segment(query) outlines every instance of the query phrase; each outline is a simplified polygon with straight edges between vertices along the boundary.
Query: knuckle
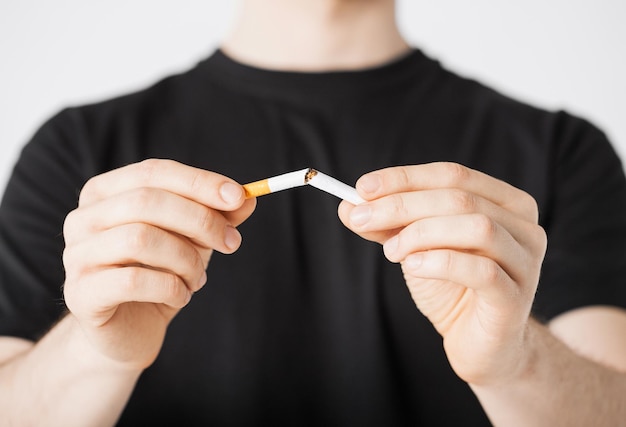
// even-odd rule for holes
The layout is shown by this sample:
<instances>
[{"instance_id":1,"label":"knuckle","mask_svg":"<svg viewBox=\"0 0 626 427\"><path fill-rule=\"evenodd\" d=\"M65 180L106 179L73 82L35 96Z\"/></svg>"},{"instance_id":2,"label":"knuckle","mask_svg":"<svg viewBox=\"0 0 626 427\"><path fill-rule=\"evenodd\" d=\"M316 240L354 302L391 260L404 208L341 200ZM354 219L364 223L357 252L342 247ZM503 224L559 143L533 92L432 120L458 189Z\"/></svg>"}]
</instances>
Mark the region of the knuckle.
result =
<instances>
[{"instance_id":1,"label":"knuckle","mask_svg":"<svg viewBox=\"0 0 626 427\"><path fill-rule=\"evenodd\" d=\"M72 259L70 254L70 250L66 247L63 251L62 256L62 261L66 271L66 277L68 268L67 267L71 265L71 261Z\"/></svg>"},{"instance_id":2,"label":"knuckle","mask_svg":"<svg viewBox=\"0 0 626 427\"><path fill-rule=\"evenodd\" d=\"M163 166L164 160L151 158L143 160L135 165L138 175L139 180L143 183L147 183L151 182L158 172Z\"/></svg>"},{"instance_id":3,"label":"knuckle","mask_svg":"<svg viewBox=\"0 0 626 427\"><path fill-rule=\"evenodd\" d=\"M142 273L142 269L139 267L126 267L119 270L118 271L119 276L117 285L119 286L123 295L134 295L139 286L141 279Z\"/></svg>"},{"instance_id":4,"label":"knuckle","mask_svg":"<svg viewBox=\"0 0 626 427\"><path fill-rule=\"evenodd\" d=\"M65 305L71 312L75 312L78 305L77 302L76 287L72 285L70 280L66 278L62 288L63 301Z\"/></svg>"},{"instance_id":5,"label":"knuckle","mask_svg":"<svg viewBox=\"0 0 626 427\"><path fill-rule=\"evenodd\" d=\"M203 248L199 247L201 248L198 248L200 257L201 257L202 265L203 270L206 270L210 261L213 251L212 249Z\"/></svg>"},{"instance_id":6,"label":"knuckle","mask_svg":"<svg viewBox=\"0 0 626 427\"><path fill-rule=\"evenodd\" d=\"M197 283L199 280L202 273L206 268L205 264L200 254L194 249L192 249L190 254L190 247L186 245L178 247L178 259L185 260L186 263L184 273L181 273L183 277L187 280L188 286L191 289L197 290L198 288Z\"/></svg>"},{"instance_id":7,"label":"knuckle","mask_svg":"<svg viewBox=\"0 0 626 427\"><path fill-rule=\"evenodd\" d=\"M123 205L131 212L137 210L141 212L146 211L152 209L155 203L156 194L154 190L148 187L141 187L133 190L130 196L129 203Z\"/></svg>"},{"instance_id":8,"label":"knuckle","mask_svg":"<svg viewBox=\"0 0 626 427\"><path fill-rule=\"evenodd\" d=\"M398 234L399 239L399 246L402 247L401 244L405 241L409 242L413 241L416 242L425 241L429 240L429 232L430 228L421 221L416 221L407 227Z\"/></svg>"},{"instance_id":9,"label":"knuckle","mask_svg":"<svg viewBox=\"0 0 626 427\"><path fill-rule=\"evenodd\" d=\"M211 209L204 207L199 214L196 216L198 229L203 233L209 232L213 227L216 221L214 213Z\"/></svg>"},{"instance_id":10,"label":"knuckle","mask_svg":"<svg viewBox=\"0 0 626 427\"><path fill-rule=\"evenodd\" d=\"M99 180L98 176L94 176L87 180L80 191L78 200L78 204L81 205L87 203L97 195L98 191L97 189Z\"/></svg>"},{"instance_id":11,"label":"knuckle","mask_svg":"<svg viewBox=\"0 0 626 427\"><path fill-rule=\"evenodd\" d=\"M472 218L471 224L471 228L478 239L482 242L488 243L492 241L497 233L498 229L498 224L490 217L484 214L475 214Z\"/></svg>"},{"instance_id":12,"label":"knuckle","mask_svg":"<svg viewBox=\"0 0 626 427\"><path fill-rule=\"evenodd\" d=\"M455 268L455 262L454 257L451 252L447 250L439 251L429 254L436 257L435 261L435 265L439 266L443 271L453 271Z\"/></svg>"},{"instance_id":13,"label":"knuckle","mask_svg":"<svg viewBox=\"0 0 626 427\"><path fill-rule=\"evenodd\" d=\"M153 231L151 227L145 224L133 224L126 226L123 235L123 242L125 249L132 254L136 254L140 253L150 246L153 238Z\"/></svg>"},{"instance_id":14,"label":"knuckle","mask_svg":"<svg viewBox=\"0 0 626 427\"><path fill-rule=\"evenodd\" d=\"M71 276L75 270L75 257L74 252L71 248L67 247L63 250L62 256L62 260L65 272L66 278Z\"/></svg>"},{"instance_id":15,"label":"knuckle","mask_svg":"<svg viewBox=\"0 0 626 427\"><path fill-rule=\"evenodd\" d=\"M391 214L396 217L402 218L407 216L409 212L406 204L402 195L398 194L393 194L391 197L391 202L392 210Z\"/></svg>"},{"instance_id":16,"label":"knuckle","mask_svg":"<svg viewBox=\"0 0 626 427\"><path fill-rule=\"evenodd\" d=\"M469 192L461 190L454 190L449 193L450 194L452 209L456 212L467 213L474 212L477 204L476 196Z\"/></svg>"},{"instance_id":17,"label":"knuckle","mask_svg":"<svg viewBox=\"0 0 626 427\"><path fill-rule=\"evenodd\" d=\"M63 225L63 234L66 242L72 240L74 236L73 232L77 225L78 220L77 217L77 210L72 210L74 211L69 212L65 218Z\"/></svg>"},{"instance_id":18,"label":"knuckle","mask_svg":"<svg viewBox=\"0 0 626 427\"><path fill-rule=\"evenodd\" d=\"M409 170L407 166L397 167L397 176L396 178L398 183L400 187L405 188L409 187L411 183L411 176L409 172Z\"/></svg>"},{"instance_id":19,"label":"knuckle","mask_svg":"<svg viewBox=\"0 0 626 427\"><path fill-rule=\"evenodd\" d=\"M93 310L97 302L90 292L91 287L89 282L89 278L85 277L80 278L74 277L66 277L61 289L62 291L63 302L69 311L78 317L88 318Z\"/></svg>"},{"instance_id":20,"label":"knuckle","mask_svg":"<svg viewBox=\"0 0 626 427\"><path fill-rule=\"evenodd\" d=\"M184 296L185 292L184 291L186 288L181 278L176 275L172 274L165 274L165 277L161 287L163 301L170 305L178 307L183 307L185 299Z\"/></svg>"},{"instance_id":21,"label":"knuckle","mask_svg":"<svg viewBox=\"0 0 626 427\"><path fill-rule=\"evenodd\" d=\"M545 254L547 248L548 240L547 234L544 228L538 225L535 225L532 232L533 240L538 251L541 252L542 256Z\"/></svg>"},{"instance_id":22,"label":"knuckle","mask_svg":"<svg viewBox=\"0 0 626 427\"><path fill-rule=\"evenodd\" d=\"M527 199L525 203L527 207L528 214L533 223L538 223L539 219L539 206L537 201L534 197L527 193L525 193L526 195L526 199Z\"/></svg>"},{"instance_id":23,"label":"knuckle","mask_svg":"<svg viewBox=\"0 0 626 427\"><path fill-rule=\"evenodd\" d=\"M161 284L161 288L163 295L163 299L166 301L170 301L175 298L179 291L179 282L178 277L173 274L167 273L163 275L163 280Z\"/></svg>"},{"instance_id":24,"label":"knuckle","mask_svg":"<svg viewBox=\"0 0 626 427\"><path fill-rule=\"evenodd\" d=\"M425 240L429 240L432 238L431 234L431 227L430 227L423 221L417 221L416 226L414 230L414 235L413 237L418 241Z\"/></svg>"},{"instance_id":25,"label":"knuckle","mask_svg":"<svg viewBox=\"0 0 626 427\"><path fill-rule=\"evenodd\" d=\"M483 260L481 264L481 272L482 276L487 283L501 283L504 279L502 270L498 264L493 260L488 258Z\"/></svg>"},{"instance_id":26,"label":"knuckle","mask_svg":"<svg viewBox=\"0 0 626 427\"><path fill-rule=\"evenodd\" d=\"M537 223L539 218L539 208L538 203L534 197L528 193L522 191L516 199L518 208L521 213L529 220L534 223Z\"/></svg>"},{"instance_id":27,"label":"knuckle","mask_svg":"<svg viewBox=\"0 0 626 427\"><path fill-rule=\"evenodd\" d=\"M201 274L206 268L204 261L202 257L199 253L199 252L194 250L194 256L190 257L193 260L191 261L192 265L193 271L197 271Z\"/></svg>"},{"instance_id":28,"label":"knuckle","mask_svg":"<svg viewBox=\"0 0 626 427\"><path fill-rule=\"evenodd\" d=\"M441 165L447 184L451 187L459 187L463 183L468 180L469 176L469 170L465 167L457 163L449 162L442 162Z\"/></svg>"},{"instance_id":29,"label":"knuckle","mask_svg":"<svg viewBox=\"0 0 626 427\"><path fill-rule=\"evenodd\" d=\"M206 182L203 178L204 176L202 171L198 170L191 173L188 184L191 194L200 194L206 191L206 186L207 188Z\"/></svg>"}]
</instances>

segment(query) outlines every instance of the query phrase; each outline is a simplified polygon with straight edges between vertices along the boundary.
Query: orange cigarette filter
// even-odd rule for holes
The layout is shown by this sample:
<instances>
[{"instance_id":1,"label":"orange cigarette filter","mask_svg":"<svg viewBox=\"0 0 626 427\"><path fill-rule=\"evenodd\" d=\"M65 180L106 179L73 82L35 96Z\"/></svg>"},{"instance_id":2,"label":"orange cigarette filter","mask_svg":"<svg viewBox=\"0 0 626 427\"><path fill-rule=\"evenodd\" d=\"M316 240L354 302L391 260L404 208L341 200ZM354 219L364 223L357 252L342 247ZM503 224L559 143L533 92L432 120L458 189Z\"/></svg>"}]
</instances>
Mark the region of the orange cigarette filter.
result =
<instances>
[{"instance_id":1,"label":"orange cigarette filter","mask_svg":"<svg viewBox=\"0 0 626 427\"><path fill-rule=\"evenodd\" d=\"M287 189L305 185L306 183L306 175L310 168L304 169L275 176L243 185L245 192L246 198L256 197Z\"/></svg>"},{"instance_id":2,"label":"orange cigarette filter","mask_svg":"<svg viewBox=\"0 0 626 427\"><path fill-rule=\"evenodd\" d=\"M272 192L269 185L268 179L265 179L253 182L243 185L245 193L245 198L252 198L268 194Z\"/></svg>"}]
</instances>

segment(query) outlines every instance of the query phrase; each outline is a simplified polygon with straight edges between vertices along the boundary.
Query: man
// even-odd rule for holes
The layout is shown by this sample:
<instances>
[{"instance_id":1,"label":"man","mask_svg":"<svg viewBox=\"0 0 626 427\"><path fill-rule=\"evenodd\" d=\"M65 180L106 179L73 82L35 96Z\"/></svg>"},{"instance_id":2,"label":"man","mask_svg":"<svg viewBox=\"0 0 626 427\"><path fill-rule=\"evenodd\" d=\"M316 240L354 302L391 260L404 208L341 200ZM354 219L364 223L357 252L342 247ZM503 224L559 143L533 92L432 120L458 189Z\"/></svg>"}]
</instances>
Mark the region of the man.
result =
<instances>
[{"instance_id":1,"label":"man","mask_svg":"<svg viewBox=\"0 0 626 427\"><path fill-rule=\"evenodd\" d=\"M25 149L6 192L1 213L2 239L0 413L8 425L160 425L407 425L617 425L626 417L626 286L626 183L619 161L601 133L580 119L530 108L452 74L405 43L395 26L393 1L246 0L235 28L220 50L188 73L170 78L145 91L95 105L66 110L46 124ZM356 206L342 201L336 220L334 199L306 188L246 201L241 183L305 167L312 166L355 185L366 203Z\"/></svg>"}]
</instances>

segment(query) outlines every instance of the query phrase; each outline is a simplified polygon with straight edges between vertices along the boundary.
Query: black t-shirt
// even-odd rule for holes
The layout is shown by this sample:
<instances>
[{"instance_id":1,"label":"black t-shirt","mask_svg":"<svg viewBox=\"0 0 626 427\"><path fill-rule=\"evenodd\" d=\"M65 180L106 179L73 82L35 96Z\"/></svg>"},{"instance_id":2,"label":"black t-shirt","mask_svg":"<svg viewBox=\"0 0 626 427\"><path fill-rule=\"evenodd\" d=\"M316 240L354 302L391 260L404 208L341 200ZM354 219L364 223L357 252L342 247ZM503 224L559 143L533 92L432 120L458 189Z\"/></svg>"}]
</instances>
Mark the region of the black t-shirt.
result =
<instances>
[{"instance_id":1,"label":"black t-shirt","mask_svg":"<svg viewBox=\"0 0 626 427\"><path fill-rule=\"evenodd\" d=\"M450 73L416 49L408 55L382 67L352 72L297 73L263 70L235 63L219 51L187 72L166 79L140 92L93 105L66 109L44 125L24 149L7 188L0 211L0 334L38 339L63 312L62 228L65 215L76 207L78 192L89 177L148 157L167 158L222 173L242 183L311 166L351 184L363 173L388 166L440 161L455 161L502 179L532 194L539 203L541 222L548 232L549 243L533 313L545 321L567 310L593 304L610 304L626 307L626 183L620 162L603 134L588 123L562 112L547 112L516 102L478 83ZM386 262L379 245L360 238L343 227L337 217L338 199L312 188L305 187L261 197L254 215L239 227L244 239L241 249L233 255L214 254L208 269L208 283L171 323L161 354L142 376L121 418L120 425L185 425L489 425L486 416L468 386L453 374L443 353L441 338L413 305L398 265Z\"/></svg>"}]
</instances>

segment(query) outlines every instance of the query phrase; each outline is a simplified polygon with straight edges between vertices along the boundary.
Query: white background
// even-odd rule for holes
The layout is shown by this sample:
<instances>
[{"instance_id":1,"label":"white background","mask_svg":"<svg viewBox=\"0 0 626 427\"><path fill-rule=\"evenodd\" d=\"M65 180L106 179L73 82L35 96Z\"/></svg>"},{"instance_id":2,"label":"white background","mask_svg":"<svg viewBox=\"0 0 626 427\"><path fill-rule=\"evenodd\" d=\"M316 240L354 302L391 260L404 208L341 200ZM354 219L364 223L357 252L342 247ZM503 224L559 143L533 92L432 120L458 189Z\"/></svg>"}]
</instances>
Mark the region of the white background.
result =
<instances>
[{"instance_id":1,"label":"white background","mask_svg":"<svg viewBox=\"0 0 626 427\"><path fill-rule=\"evenodd\" d=\"M140 88L170 73L184 70L209 54L228 30L235 8L235 2L224 0L111 0L98 2L81 0L0 0L0 189L4 186L21 147L44 120L64 106L91 102ZM476 78L517 98L548 109L563 108L588 118L607 132L622 157L626 159L626 47L626 0L439 0L435 1L399 0L398 11L401 27L408 40L459 73Z\"/></svg>"}]
</instances>

